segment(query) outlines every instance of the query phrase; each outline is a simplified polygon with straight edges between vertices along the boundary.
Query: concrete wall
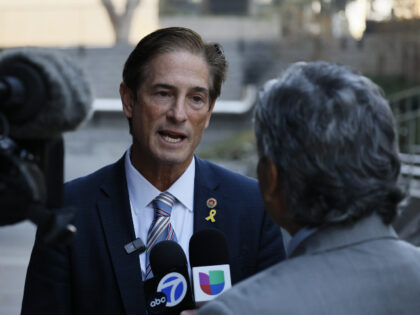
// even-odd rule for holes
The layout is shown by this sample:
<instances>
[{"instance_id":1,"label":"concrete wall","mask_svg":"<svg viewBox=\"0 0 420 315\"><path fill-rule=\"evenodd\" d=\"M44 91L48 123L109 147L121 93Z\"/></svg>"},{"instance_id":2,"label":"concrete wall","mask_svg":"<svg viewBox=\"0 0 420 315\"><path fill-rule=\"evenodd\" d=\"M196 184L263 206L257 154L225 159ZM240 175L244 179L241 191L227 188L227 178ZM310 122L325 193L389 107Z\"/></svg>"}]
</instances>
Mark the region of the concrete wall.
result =
<instances>
[{"instance_id":1,"label":"concrete wall","mask_svg":"<svg viewBox=\"0 0 420 315\"><path fill-rule=\"evenodd\" d=\"M109 46L114 44L114 35L111 23L100 0L1 0L0 5L0 47L28 46L76 46L80 45L95 46ZM158 28L158 0L142 0L136 10L133 19L130 37L131 43L136 43L143 36ZM117 9L122 9L125 1L121 0L114 0Z\"/></svg>"},{"instance_id":2,"label":"concrete wall","mask_svg":"<svg viewBox=\"0 0 420 315\"><path fill-rule=\"evenodd\" d=\"M384 76L400 76L405 78L407 82L413 84L420 84L420 37L413 34L372 34L359 41L348 38L342 40L328 41L315 37L294 38L294 39L267 42L263 45L259 42L247 42L244 46L244 59L254 63L258 54L263 55L264 50L268 57L259 60L263 63L271 63L266 72L260 76L263 80L277 76L281 71L291 63L299 61L307 61L324 60L347 65L367 75ZM255 67L255 71L262 69L261 65Z\"/></svg>"},{"instance_id":3,"label":"concrete wall","mask_svg":"<svg viewBox=\"0 0 420 315\"><path fill-rule=\"evenodd\" d=\"M259 18L232 16L227 17L201 16L191 17L177 16L175 17L161 17L159 22L162 27L177 26L187 27L193 29L203 36L204 39L214 41L221 41L232 40L236 41L245 40L271 40L281 38L281 30L280 21L277 17L263 18Z\"/></svg>"}]
</instances>

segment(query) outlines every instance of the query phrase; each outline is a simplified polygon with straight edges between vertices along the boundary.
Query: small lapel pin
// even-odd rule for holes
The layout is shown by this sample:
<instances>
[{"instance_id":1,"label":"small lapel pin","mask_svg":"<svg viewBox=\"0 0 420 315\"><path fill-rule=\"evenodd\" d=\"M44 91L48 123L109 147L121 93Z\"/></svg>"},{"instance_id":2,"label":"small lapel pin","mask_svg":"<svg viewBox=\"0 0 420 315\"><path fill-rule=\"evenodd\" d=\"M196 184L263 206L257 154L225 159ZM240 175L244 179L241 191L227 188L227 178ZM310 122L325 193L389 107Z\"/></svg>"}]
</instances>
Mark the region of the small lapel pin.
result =
<instances>
[{"instance_id":1,"label":"small lapel pin","mask_svg":"<svg viewBox=\"0 0 420 315\"><path fill-rule=\"evenodd\" d=\"M216 199L212 197L213 198L209 198L207 201L207 207L210 209L212 209L216 207L217 205L217 201Z\"/></svg>"},{"instance_id":2,"label":"small lapel pin","mask_svg":"<svg viewBox=\"0 0 420 315\"><path fill-rule=\"evenodd\" d=\"M205 219L208 221L210 221L214 223L216 221L214 217L215 217L216 213L216 209L212 209L211 211L210 209L209 216L208 215Z\"/></svg>"}]
</instances>

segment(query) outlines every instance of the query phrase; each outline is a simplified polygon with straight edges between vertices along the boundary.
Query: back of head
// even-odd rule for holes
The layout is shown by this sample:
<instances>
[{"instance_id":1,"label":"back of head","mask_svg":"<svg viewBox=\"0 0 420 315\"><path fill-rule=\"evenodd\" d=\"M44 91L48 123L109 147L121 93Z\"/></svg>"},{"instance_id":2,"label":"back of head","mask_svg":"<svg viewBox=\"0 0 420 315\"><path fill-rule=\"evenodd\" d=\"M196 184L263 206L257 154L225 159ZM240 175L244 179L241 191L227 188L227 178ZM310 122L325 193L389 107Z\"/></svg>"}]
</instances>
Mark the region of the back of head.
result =
<instances>
[{"instance_id":1,"label":"back of head","mask_svg":"<svg viewBox=\"0 0 420 315\"><path fill-rule=\"evenodd\" d=\"M255 126L258 148L260 156L268 156L275 164L279 173L280 182L293 221L300 226L316 226L355 221L374 212L378 213L385 223L390 223L395 216L397 207L403 196L397 184L400 168L397 140L392 113L379 88L367 78L344 67L324 62L307 63L301 62L292 65L276 80L268 81L260 95L255 111Z\"/></svg>"},{"instance_id":2,"label":"back of head","mask_svg":"<svg viewBox=\"0 0 420 315\"><path fill-rule=\"evenodd\" d=\"M203 57L209 66L210 74L210 102L216 99L221 93L221 86L225 79L227 68L227 62L220 45L216 43L208 43L204 42L200 35L192 30L181 27L170 27L157 30L148 35L141 40L129 56L125 64L123 72L123 81L136 97L136 92L147 75L147 66L153 58L158 55L178 51L186 51Z\"/></svg>"}]
</instances>

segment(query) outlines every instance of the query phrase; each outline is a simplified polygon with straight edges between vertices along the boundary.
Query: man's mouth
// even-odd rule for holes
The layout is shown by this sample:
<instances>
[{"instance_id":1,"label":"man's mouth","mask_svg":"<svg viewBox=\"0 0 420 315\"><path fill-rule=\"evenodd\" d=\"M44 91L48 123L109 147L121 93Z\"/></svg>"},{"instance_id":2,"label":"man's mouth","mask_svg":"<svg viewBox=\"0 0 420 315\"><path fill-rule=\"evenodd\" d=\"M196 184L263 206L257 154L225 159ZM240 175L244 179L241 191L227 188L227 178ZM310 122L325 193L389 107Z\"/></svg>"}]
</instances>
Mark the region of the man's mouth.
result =
<instances>
[{"instance_id":1,"label":"man's mouth","mask_svg":"<svg viewBox=\"0 0 420 315\"><path fill-rule=\"evenodd\" d=\"M182 141L182 140L186 138L186 136L182 134L168 131L159 131L159 133L164 140L170 143L178 143Z\"/></svg>"}]
</instances>

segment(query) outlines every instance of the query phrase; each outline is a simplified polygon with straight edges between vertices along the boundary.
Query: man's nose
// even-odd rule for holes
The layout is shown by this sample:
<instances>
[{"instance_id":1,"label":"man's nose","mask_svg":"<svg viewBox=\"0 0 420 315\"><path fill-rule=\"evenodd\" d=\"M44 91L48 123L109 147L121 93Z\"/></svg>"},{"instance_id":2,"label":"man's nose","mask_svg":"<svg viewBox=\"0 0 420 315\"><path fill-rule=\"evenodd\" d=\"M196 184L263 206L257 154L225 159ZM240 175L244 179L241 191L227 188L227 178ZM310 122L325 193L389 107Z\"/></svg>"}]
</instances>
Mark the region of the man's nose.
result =
<instances>
[{"instance_id":1,"label":"man's nose","mask_svg":"<svg viewBox=\"0 0 420 315\"><path fill-rule=\"evenodd\" d=\"M186 120L187 118L185 103L185 98L183 97L178 97L173 104L167 114L169 118L177 122L181 122Z\"/></svg>"}]
</instances>

